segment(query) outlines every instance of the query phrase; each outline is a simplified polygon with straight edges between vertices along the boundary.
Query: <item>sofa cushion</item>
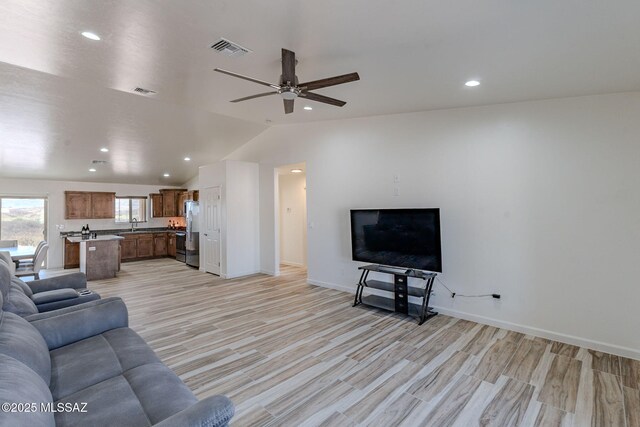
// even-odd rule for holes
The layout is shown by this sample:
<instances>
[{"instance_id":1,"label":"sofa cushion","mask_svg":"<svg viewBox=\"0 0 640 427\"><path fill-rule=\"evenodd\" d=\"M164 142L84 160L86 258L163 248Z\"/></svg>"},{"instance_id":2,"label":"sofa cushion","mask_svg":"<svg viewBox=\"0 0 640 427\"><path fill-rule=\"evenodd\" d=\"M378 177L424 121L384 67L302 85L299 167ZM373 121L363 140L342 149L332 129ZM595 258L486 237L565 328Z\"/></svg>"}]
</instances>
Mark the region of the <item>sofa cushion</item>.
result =
<instances>
[{"instance_id":1,"label":"sofa cushion","mask_svg":"<svg viewBox=\"0 0 640 427\"><path fill-rule=\"evenodd\" d=\"M146 363L154 363L160 361L143 339L132 330L128 328L118 328L104 333L51 351L51 389L53 397L57 400L98 383L117 376L128 370Z\"/></svg>"},{"instance_id":2,"label":"sofa cushion","mask_svg":"<svg viewBox=\"0 0 640 427\"><path fill-rule=\"evenodd\" d=\"M12 276L8 266L4 262L0 261L0 293L5 299L10 289L11 278Z\"/></svg>"},{"instance_id":3,"label":"sofa cushion","mask_svg":"<svg viewBox=\"0 0 640 427\"><path fill-rule=\"evenodd\" d=\"M61 301L71 299L78 298L79 296L78 292L74 289L68 288L59 289L38 293L31 296L32 301L37 305L42 304L48 303L56 301Z\"/></svg>"},{"instance_id":4,"label":"sofa cushion","mask_svg":"<svg viewBox=\"0 0 640 427\"><path fill-rule=\"evenodd\" d=\"M104 420L109 420L109 425L125 426L149 426L157 423L195 404L197 400L193 394L172 371L160 362L156 362L134 368L121 375L96 384L81 390L58 401L62 403L72 403L87 402L86 413L56 413L56 426L74 426L99 425L104 424Z\"/></svg>"},{"instance_id":5,"label":"sofa cushion","mask_svg":"<svg viewBox=\"0 0 640 427\"><path fill-rule=\"evenodd\" d=\"M33 295L33 292L29 286L22 280L15 276L11 278L11 282L19 286L25 294L26 295L30 297Z\"/></svg>"},{"instance_id":6,"label":"sofa cushion","mask_svg":"<svg viewBox=\"0 0 640 427\"><path fill-rule=\"evenodd\" d=\"M17 315L7 312L0 312L0 353L16 359L37 373L42 379L45 384L49 386L51 375L51 363L47 345L40 333L28 322Z\"/></svg>"},{"instance_id":7,"label":"sofa cushion","mask_svg":"<svg viewBox=\"0 0 640 427\"><path fill-rule=\"evenodd\" d=\"M0 425L16 427L55 426L53 412L40 411L40 403L52 403L52 396L46 384L39 375L24 364L17 360L4 354L0 354L0 402L5 403L34 404L38 405L37 412L0 412Z\"/></svg>"},{"instance_id":8,"label":"sofa cushion","mask_svg":"<svg viewBox=\"0 0 640 427\"><path fill-rule=\"evenodd\" d=\"M54 310L58 310L64 308L76 305L81 304L100 299L100 295L96 292L92 292L87 294L82 294L75 298L60 300L36 305L37 309L40 313ZM76 291L73 289L68 289L74 292ZM39 295L38 293L33 295Z\"/></svg>"},{"instance_id":9,"label":"sofa cushion","mask_svg":"<svg viewBox=\"0 0 640 427\"><path fill-rule=\"evenodd\" d=\"M196 397L174 372L160 362L142 365L125 372L124 376L140 402L151 423L155 424L189 407L197 402Z\"/></svg>"},{"instance_id":10,"label":"sofa cushion","mask_svg":"<svg viewBox=\"0 0 640 427\"><path fill-rule=\"evenodd\" d=\"M81 390L58 401L55 403L86 403L86 413L74 412L59 412L55 414L55 426L60 427L79 427L108 425L122 427L137 427L150 426L151 424L134 392L125 378L120 375Z\"/></svg>"},{"instance_id":11,"label":"sofa cushion","mask_svg":"<svg viewBox=\"0 0 640 427\"><path fill-rule=\"evenodd\" d=\"M38 313L38 309L31 299L31 298L24 294L21 288L16 283L11 283L9 289L8 293L5 297L4 303L2 307L5 310L23 317Z\"/></svg>"}]
</instances>

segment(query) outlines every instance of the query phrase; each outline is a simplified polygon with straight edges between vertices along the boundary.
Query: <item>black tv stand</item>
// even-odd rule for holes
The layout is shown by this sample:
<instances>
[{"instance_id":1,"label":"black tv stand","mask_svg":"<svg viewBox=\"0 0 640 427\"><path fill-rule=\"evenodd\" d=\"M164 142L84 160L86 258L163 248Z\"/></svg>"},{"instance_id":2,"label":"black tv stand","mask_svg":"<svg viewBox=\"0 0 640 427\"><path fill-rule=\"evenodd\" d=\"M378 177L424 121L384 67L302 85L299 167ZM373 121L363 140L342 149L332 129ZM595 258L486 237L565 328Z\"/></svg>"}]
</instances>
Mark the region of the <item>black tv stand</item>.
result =
<instances>
[{"instance_id":1,"label":"black tv stand","mask_svg":"<svg viewBox=\"0 0 640 427\"><path fill-rule=\"evenodd\" d=\"M433 285L436 277L436 273L430 273L412 269L407 270L373 264L359 267L362 273L357 287L353 307L362 304L404 314L417 318L420 325L430 318L438 314L428 306ZM386 273L394 276L394 283L385 282L368 278L370 272ZM369 288L389 292L389 296L370 295L362 296L364 288ZM409 277L425 281L423 286L409 286ZM423 299L420 305L408 302L409 295Z\"/></svg>"}]
</instances>

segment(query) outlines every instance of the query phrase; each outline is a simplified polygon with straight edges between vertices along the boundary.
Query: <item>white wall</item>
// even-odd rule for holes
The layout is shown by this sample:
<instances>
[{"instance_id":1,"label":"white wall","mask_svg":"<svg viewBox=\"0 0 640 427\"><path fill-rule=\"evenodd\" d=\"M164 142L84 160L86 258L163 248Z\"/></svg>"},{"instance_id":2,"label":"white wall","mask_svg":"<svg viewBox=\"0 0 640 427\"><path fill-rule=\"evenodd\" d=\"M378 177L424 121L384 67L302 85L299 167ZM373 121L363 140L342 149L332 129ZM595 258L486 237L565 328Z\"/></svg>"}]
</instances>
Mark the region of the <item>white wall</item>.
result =
<instances>
[{"instance_id":1,"label":"white wall","mask_svg":"<svg viewBox=\"0 0 640 427\"><path fill-rule=\"evenodd\" d=\"M113 219L64 220L65 202L64 192L72 190L81 191L103 191L116 192L116 196L147 196L151 193L157 193L160 188L172 188L165 186L138 185L132 184L97 183L65 181L10 179L0 178L0 196L35 196L48 198L48 222L47 227L48 233L47 240L50 245L47 263L47 268L59 268L63 266L63 241L60 237L60 231L80 231L83 225L89 224L91 230L120 229L128 228L129 224L116 223ZM149 218L148 223L141 223L139 227L167 227L169 220L175 218ZM60 230L55 226L63 225L64 229ZM148 213L150 217L150 202L148 202Z\"/></svg>"},{"instance_id":2,"label":"white wall","mask_svg":"<svg viewBox=\"0 0 640 427\"><path fill-rule=\"evenodd\" d=\"M279 174L279 212L280 228L279 232L280 236L280 262L286 264L297 266L306 266L306 182L304 173L295 174L289 173Z\"/></svg>"},{"instance_id":3,"label":"white wall","mask_svg":"<svg viewBox=\"0 0 640 427\"><path fill-rule=\"evenodd\" d=\"M500 292L503 300L452 298L439 286L434 303L448 313L640 358L640 287L637 282L640 275L640 143L640 92L552 100L272 127L233 153L229 158L260 162L261 267L266 273L275 269L274 186L273 171L275 166L306 161L307 169L309 282L353 291L357 282L357 263L350 261L349 208L382 207L441 207L444 274L440 276L454 291L465 294Z\"/></svg>"},{"instance_id":4,"label":"white wall","mask_svg":"<svg viewBox=\"0 0 640 427\"><path fill-rule=\"evenodd\" d=\"M258 177L259 170L257 164L248 162L228 160L199 168L199 184L200 190L210 187L221 186L221 276L228 278L238 277L256 273L260 271L259 247L259 219L258 212L259 208ZM204 266L203 257L201 252L201 266ZM202 238L200 248L203 248L204 242Z\"/></svg>"}]
</instances>

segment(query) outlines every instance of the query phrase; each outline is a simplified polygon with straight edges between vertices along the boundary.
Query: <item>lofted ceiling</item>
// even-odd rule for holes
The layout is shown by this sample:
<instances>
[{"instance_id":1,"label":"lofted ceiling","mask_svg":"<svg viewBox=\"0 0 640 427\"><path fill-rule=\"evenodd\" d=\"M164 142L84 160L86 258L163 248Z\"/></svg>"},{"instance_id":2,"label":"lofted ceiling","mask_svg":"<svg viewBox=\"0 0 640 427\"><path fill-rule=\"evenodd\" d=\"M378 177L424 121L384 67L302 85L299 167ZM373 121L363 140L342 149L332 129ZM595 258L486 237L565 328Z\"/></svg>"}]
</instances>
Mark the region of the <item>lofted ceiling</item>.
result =
<instances>
[{"instance_id":1,"label":"lofted ceiling","mask_svg":"<svg viewBox=\"0 0 640 427\"><path fill-rule=\"evenodd\" d=\"M640 25L640 2L629 0L610 2L575 0L556 1L466 0L447 2L428 0L351 0L347 1L261 0L228 1L178 0L3 0L0 4L0 176L116 182L180 184L197 174L197 166L217 161L267 128L266 119L273 125L592 94L640 90ZM211 71L218 67L276 83L280 73L280 48L295 50L298 60L297 73L301 82L357 71L362 80L317 91L348 102L343 108L297 100L295 113L285 116L280 99L269 97L233 104L229 100L266 91L262 86ZM209 47L222 36L254 51L242 57L226 57ZM87 172L93 159L109 160L93 173ZM131 92L137 86L158 92L146 97ZM79 34L89 30L101 36L101 41L90 41ZM463 86L468 79L478 79L482 84L474 89ZM105 145L110 153L98 152ZM304 104L314 108L304 112Z\"/></svg>"}]
</instances>

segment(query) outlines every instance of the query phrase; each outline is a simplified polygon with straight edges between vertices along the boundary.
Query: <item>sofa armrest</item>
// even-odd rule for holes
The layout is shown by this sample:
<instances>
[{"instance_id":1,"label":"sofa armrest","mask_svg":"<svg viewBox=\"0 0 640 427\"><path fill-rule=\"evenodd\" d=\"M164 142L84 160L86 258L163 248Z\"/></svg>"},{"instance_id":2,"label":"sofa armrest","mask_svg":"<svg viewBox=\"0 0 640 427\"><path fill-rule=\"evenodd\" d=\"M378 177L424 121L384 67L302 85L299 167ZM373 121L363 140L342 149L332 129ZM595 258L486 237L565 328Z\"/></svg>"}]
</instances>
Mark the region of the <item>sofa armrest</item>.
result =
<instances>
[{"instance_id":1,"label":"sofa armrest","mask_svg":"<svg viewBox=\"0 0 640 427\"><path fill-rule=\"evenodd\" d=\"M43 279L27 282L27 285L32 289L33 293L37 293L47 291L66 288L80 289L88 287L85 273L72 273L66 275Z\"/></svg>"},{"instance_id":2,"label":"sofa armrest","mask_svg":"<svg viewBox=\"0 0 640 427\"><path fill-rule=\"evenodd\" d=\"M44 313L34 314L25 318L40 332L48 346L49 351L110 330L128 326L128 314L126 306L120 298L111 297Z\"/></svg>"},{"instance_id":3,"label":"sofa armrest","mask_svg":"<svg viewBox=\"0 0 640 427\"><path fill-rule=\"evenodd\" d=\"M213 427L226 427L236 411L233 404L227 397L221 395L217 395L203 399L192 406L154 425L158 427L171 427L175 426L192 427L198 427L202 426Z\"/></svg>"}]
</instances>

